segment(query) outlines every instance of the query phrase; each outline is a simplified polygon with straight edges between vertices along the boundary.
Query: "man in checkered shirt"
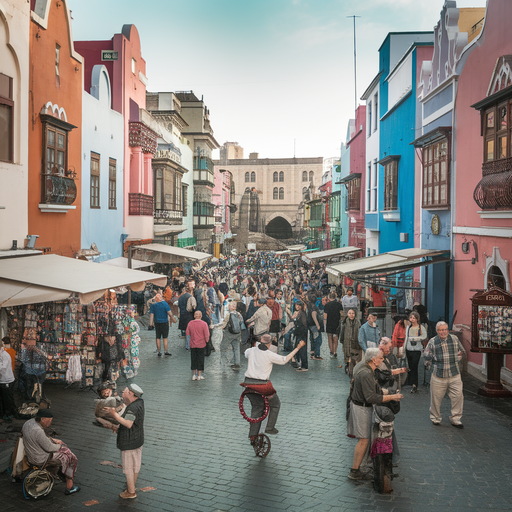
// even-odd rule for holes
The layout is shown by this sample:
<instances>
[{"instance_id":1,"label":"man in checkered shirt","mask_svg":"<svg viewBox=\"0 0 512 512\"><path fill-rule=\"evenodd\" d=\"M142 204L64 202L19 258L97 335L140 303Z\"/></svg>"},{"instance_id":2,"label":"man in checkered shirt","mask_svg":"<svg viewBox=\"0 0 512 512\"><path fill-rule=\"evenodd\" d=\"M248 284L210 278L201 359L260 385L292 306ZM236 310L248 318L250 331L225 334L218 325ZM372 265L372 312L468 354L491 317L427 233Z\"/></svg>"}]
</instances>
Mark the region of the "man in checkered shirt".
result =
<instances>
[{"instance_id":1,"label":"man in checkered shirt","mask_svg":"<svg viewBox=\"0 0 512 512\"><path fill-rule=\"evenodd\" d=\"M460 373L459 364L465 351L458 338L450 335L447 322L440 321L436 325L437 335L428 342L423 354L426 366L432 364L432 375L430 385L431 402L430 409L430 418L434 426L440 425L442 419L440 411L440 404L447 393L451 402L451 414L449 418L452 426L462 429L461 419L463 410L463 387Z\"/></svg>"}]
</instances>

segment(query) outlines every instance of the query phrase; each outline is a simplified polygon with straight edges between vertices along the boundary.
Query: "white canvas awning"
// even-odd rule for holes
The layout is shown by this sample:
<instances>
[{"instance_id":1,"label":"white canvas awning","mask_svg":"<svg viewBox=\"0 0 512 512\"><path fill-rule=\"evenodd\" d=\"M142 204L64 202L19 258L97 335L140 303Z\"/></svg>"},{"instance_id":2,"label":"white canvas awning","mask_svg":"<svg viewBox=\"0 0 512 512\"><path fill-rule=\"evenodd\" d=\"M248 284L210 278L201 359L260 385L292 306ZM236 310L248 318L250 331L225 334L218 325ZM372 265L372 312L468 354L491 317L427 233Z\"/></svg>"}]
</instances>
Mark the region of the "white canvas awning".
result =
<instances>
[{"instance_id":1,"label":"white canvas awning","mask_svg":"<svg viewBox=\"0 0 512 512\"><path fill-rule=\"evenodd\" d=\"M124 257L115 258L101 262L101 264L109 265L122 268L128 268L128 258ZM136 269L145 268L151 267L154 263L150 262L144 262L136 260L132 260L132 269Z\"/></svg>"},{"instance_id":2,"label":"white canvas awning","mask_svg":"<svg viewBox=\"0 0 512 512\"><path fill-rule=\"evenodd\" d=\"M140 271L114 267L56 255L46 255L0 260L0 307L13 306L66 299L73 293L78 293L81 303L87 304L101 297L107 289L129 286L133 291L142 291L147 281L163 287L167 282L167 276Z\"/></svg>"},{"instance_id":3,"label":"white canvas awning","mask_svg":"<svg viewBox=\"0 0 512 512\"><path fill-rule=\"evenodd\" d=\"M181 225L156 224L154 224L154 236L163 236L169 234L179 234L185 231L188 227Z\"/></svg>"},{"instance_id":4,"label":"white canvas awning","mask_svg":"<svg viewBox=\"0 0 512 512\"><path fill-rule=\"evenodd\" d=\"M161 244L146 244L148 245L132 246L132 259L148 262L170 264L177 264L189 261L200 262L209 258L213 255L187 249Z\"/></svg>"},{"instance_id":5,"label":"white canvas awning","mask_svg":"<svg viewBox=\"0 0 512 512\"><path fill-rule=\"evenodd\" d=\"M362 249L354 246L350 246L346 247L339 248L326 250L324 251L312 253L308 253L307 257L311 260L326 260L335 257L348 255L357 253L362 251Z\"/></svg>"},{"instance_id":6,"label":"white canvas awning","mask_svg":"<svg viewBox=\"0 0 512 512\"><path fill-rule=\"evenodd\" d=\"M326 268L328 272L335 275L363 275L383 273L396 271L397 272L409 270L427 264L441 262L450 259L442 257L450 251L442 250L431 250L414 248L384 253L379 255L351 260L330 265ZM434 259L426 261L422 259L429 257Z\"/></svg>"}]
</instances>

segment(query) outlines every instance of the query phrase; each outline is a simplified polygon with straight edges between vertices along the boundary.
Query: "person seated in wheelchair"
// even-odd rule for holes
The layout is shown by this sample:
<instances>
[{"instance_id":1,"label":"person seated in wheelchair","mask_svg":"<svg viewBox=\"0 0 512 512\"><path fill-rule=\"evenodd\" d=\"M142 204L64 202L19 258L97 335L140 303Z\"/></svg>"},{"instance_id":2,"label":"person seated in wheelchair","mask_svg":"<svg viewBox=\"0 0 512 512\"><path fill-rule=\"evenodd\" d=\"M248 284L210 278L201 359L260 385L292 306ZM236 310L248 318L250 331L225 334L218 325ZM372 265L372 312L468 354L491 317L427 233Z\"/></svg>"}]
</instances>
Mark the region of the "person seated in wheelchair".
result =
<instances>
[{"instance_id":1,"label":"person seated in wheelchair","mask_svg":"<svg viewBox=\"0 0 512 512\"><path fill-rule=\"evenodd\" d=\"M23 426L22 431L25 453L30 464L39 468L43 467L50 472L55 472L60 479L66 482L66 487L65 494L69 495L77 492L81 489L73 481L77 466L77 458L61 440L51 438L45 433L45 429L49 428L53 420L53 414L47 409L40 409L35 417L27 421Z\"/></svg>"},{"instance_id":2,"label":"person seated in wheelchair","mask_svg":"<svg viewBox=\"0 0 512 512\"><path fill-rule=\"evenodd\" d=\"M126 407L122 398L113 393L112 388L106 383L102 383L97 390L100 399L96 400L95 415L96 420L92 423L96 425L114 430L115 427L119 425L119 423L103 410L106 408L114 408L118 414L122 415Z\"/></svg>"},{"instance_id":3,"label":"person seated in wheelchair","mask_svg":"<svg viewBox=\"0 0 512 512\"><path fill-rule=\"evenodd\" d=\"M305 343L302 340L295 349L286 356L282 356L277 354L270 349L272 339L269 334L263 334L260 339L260 342L253 347L246 350L244 354L248 361L248 367L245 373L245 378L244 383L249 384L268 384L273 364L284 365L289 362L292 358ZM277 434L278 430L275 427L280 407L280 401L276 392L273 396L269 397L269 412L267 425L265 429L265 434ZM264 401L262 395L255 393L249 393L248 397L252 405L251 418L260 418L264 410ZM249 438L254 439L259 433L261 422L250 424Z\"/></svg>"}]
</instances>

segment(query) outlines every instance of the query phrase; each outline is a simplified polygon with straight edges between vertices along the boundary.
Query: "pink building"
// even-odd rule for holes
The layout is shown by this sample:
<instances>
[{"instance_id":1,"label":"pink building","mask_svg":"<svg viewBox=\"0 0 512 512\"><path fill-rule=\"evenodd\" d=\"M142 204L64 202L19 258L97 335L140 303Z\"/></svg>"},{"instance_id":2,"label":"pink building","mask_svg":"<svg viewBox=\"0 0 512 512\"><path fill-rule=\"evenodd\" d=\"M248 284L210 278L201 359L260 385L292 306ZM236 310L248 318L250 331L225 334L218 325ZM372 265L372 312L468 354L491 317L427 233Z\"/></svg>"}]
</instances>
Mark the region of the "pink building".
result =
<instances>
[{"instance_id":1,"label":"pink building","mask_svg":"<svg viewBox=\"0 0 512 512\"><path fill-rule=\"evenodd\" d=\"M344 179L348 190L348 203L349 245L362 248L364 253L366 249L365 208L365 200L364 195L366 183L366 105L361 105L356 109L355 131L352 137L346 144L350 149L350 175Z\"/></svg>"},{"instance_id":2,"label":"pink building","mask_svg":"<svg viewBox=\"0 0 512 512\"><path fill-rule=\"evenodd\" d=\"M157 135L151 128L154 121L146 110L146 62L142 57L139 33L134 25L124 25L120 34L115 34L112 39L103 41L81 41L75 43L75 48L84 58L85 90L89 92L91 87L90 77L93 67L98 64L104 64L108 71L112 88L112 108L123 115L125 124L124 136L125 142L123 184L124 231L128 236L127 241L152 240L154 227L153 220L153 175L151 163L153 155L157 148Z\"/></svg>"},{"instance_id":3,"label":"pink building","mask_svg":"<svg viewBox=\"0 0 512 512\"><path fill-rule=\"evenodd\" d=\"M234 206L234 183L232 173L221 168L219 171L215 171L214 180L214 185L212 197L212 201L215 207L215 226L216 244L219 244L219 253L227 250L232 238L232 214L237 206Z\"/></svg>"},{"instance_id":4,"label":"pink building","mask_svg":"<svg viewBox=\"0 0 512 512\"><path fill-rule=\"evenodd\" d=\"M491 286L498 286L510 292L510 261L512 257L512 154L511 150L512 130L511 112L512 104L512 39L507 36L512 15L512 2L508 0L488 0L484 26L479 36L463 51L459 64L463 69L460 74L456 103L456 126L454 148L456 166L455 189L455 218L453 226L453 247L452 254L454 262L453 310L457 312L454 328L461 331L471 368L485 372L495 364L496 358L489 354L470 353L471 333L471 298L477 290L484 290ZM501 378L512 382L512 355L498 356L497 367L503 363Z\"/></svg>"}]
</instances>

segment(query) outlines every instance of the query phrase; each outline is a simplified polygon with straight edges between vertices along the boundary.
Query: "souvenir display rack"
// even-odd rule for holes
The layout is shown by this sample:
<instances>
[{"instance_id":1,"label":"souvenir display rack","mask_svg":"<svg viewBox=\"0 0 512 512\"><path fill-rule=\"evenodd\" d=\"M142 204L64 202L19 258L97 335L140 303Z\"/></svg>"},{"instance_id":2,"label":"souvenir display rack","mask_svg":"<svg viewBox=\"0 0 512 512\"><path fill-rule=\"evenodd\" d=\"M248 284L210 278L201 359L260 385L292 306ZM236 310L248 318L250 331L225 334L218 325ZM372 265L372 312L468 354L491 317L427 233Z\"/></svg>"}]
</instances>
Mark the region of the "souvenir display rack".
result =
<instances>
[{"instance_id":1,"label":"souvenir display rack","mask_svg":"<svg viewBox=\"0 0 512 512\"><path fill-rule=\"evenodd\" d=\"M135 305L118 305L115 293L107 292L104 298L84 306L75 297L65 301L44 303L8 308L8 334L19 358L21 351L21 343L28 345L36 345L48 355L46 379L66 382L66 373L70 356L79 355L82 373L81 384L85 387L91 387L103 381L108 381L115 384L121 370L128 379L134 377L140 364L138 349L140 339L137 333L139 328L135 319ZM113 334L122 338L121 344L122 348L112 363L105 364L98 356L98 340L106 338Z\"/></svg>"}]
</instances>

